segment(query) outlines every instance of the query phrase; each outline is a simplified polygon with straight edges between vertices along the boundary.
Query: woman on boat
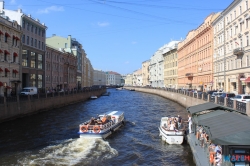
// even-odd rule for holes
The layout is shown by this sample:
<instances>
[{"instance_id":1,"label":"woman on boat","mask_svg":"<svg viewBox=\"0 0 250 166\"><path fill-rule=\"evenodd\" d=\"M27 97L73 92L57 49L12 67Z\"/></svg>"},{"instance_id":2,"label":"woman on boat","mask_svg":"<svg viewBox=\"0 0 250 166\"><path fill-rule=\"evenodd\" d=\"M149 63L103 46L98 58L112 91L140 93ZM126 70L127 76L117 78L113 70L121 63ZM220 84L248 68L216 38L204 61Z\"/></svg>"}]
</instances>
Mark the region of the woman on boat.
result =
<instances>
[{"instance_id":1,"label":"woman on boat","mask_svg":"<svg viewBox=\"0 0 250 166\"><path fill-rule=\"evenodd\" d=\"M171 130L175 130L175 124L172 120L172 124L171 122L169 130L170 129Z\"/></svg>"}]
</instances>

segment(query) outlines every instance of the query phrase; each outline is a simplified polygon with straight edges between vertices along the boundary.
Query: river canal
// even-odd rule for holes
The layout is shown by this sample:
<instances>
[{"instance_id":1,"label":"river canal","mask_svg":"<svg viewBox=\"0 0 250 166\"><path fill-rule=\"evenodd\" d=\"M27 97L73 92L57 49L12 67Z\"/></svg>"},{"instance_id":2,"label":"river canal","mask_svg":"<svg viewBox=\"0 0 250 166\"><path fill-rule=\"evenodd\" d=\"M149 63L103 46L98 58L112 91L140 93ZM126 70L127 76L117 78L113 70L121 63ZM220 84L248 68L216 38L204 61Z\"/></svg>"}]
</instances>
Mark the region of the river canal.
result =
<instances>
[{"instance_id":1,"label":"river canal","mask_svg":"<svg viewBox=\"0 0 250 166\"><path fill-rule=\"evenodd\" d=\"M158 128L161 116L174 116L179 114L185 119L187 119L187 113L184 107L162 97L150 94L133 91L123 90L108 89L110 96L102 96L95 100L90 100L50 111L37 114L0 124L0 165L32 165L36 166L45 165L54 165L97 166L101 165L106 166L166 166L192 166L194 165L192 152L188 144L178 145L169 145L160 140ZM81 139L77 133L79 129L79 124L98 114L113 110L117 110L124 111L127 124L105 140Z\"/></svg>"}]
</instances>

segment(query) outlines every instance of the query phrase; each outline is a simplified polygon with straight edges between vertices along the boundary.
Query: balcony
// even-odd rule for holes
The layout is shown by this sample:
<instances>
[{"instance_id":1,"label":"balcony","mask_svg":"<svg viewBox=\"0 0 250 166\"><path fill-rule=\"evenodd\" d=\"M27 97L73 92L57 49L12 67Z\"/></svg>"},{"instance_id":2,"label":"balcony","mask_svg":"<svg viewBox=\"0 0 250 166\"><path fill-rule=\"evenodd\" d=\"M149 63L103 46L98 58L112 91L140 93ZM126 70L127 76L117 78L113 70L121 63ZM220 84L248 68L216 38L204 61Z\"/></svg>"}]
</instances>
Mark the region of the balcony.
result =
<instances>
[{"instance_id":1,"label":"balcony","mask_svg":"<svg viewBox=\"0 0 250 166\"><path fill-rule=\"evenodd\" d=\"M184 76L189 77L193 77L193 73L186 73L186 75Z\"/></svg>"},{"instance_id":2,"label":"balcony","mask_svg":"<svg viewBox=\"0 0 250 166\"><path fill-rule=\"evenodd\" d=\"M242 47L238 47L240 48L237 48L233 50L233 54L239 56L244 54L244 49Z\"/></svg>"}]
</instances>

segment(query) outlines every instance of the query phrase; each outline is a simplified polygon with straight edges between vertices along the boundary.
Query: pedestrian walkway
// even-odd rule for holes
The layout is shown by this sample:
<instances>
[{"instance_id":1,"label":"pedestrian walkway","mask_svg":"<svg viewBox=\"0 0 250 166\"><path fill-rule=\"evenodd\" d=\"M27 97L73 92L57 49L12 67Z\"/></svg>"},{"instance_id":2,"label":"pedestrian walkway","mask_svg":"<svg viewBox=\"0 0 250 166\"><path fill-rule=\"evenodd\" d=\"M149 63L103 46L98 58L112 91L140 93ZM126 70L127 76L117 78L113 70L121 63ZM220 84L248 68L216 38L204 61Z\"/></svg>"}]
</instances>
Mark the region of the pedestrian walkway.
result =
<instances>
[{"instance_id":1,"label":"pedestrian walkway","mask_svg":"<svg viewBox=\"0 0 250 166\"><path fill-rule=\"evenodd\" d=\"M192 133L187 135L187 140L190 146L193 153L194 160L197 166L210 166L209 161L207 157L208 155L206 151L204 150L207 150L198 145L200 144L199 139L198 141L194 133Z\"/></svg>"}]
</instances>

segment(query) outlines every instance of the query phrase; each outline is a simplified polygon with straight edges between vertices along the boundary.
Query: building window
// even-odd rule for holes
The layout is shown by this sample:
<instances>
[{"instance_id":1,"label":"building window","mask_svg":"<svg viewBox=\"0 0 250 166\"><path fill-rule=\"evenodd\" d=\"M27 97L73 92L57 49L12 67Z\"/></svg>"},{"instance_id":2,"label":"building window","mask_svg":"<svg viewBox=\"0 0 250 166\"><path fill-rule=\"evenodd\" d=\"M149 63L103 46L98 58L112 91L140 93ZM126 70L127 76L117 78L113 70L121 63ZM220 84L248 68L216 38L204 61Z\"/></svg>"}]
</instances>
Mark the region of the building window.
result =
<instances>
[{"instance_id":1,"label":"building window","mask_svg":"<svg viewBox=\"0 0 250 166\"><path fill-rule=\"evenodd\" d=\"M28 22L27 24L27 30L29 30L29 26L30 26Z\"/></svg>"},{"instance_id":2,"label":"building window","mask_svg":"<svg viewBox=\"0 0 250 166\"><path fill-rule=\"evenodd\" d=\"M22 25L24 29L25 27L25 21L23 19Z\"/></svg>"},{"instance_id":3,"label":"building window","mask_svg":"<svg viewBox=\"0 0 250 166\"><path fill-rule=\"evenodd\" d=\"M30 74L30 86L31 86L35 87L36 85L36 74Z\"/></svg>"},{"instance_id":4,"label":"building window","mask_svg":"<svg viewBox=\"0 0 250 166\"><path fill-rule=\"evenodd\" d=\"M25 43L25 35L23 35L22 38L22 42Z\"/></svg>"},{"instance_id":5,"label":"building window","mask_svg":"<svg viewBox=\"0 0 250 166\"><path fill-rule=\"evenodd\" d=\"M33 46L33 38L31 38L31 46Z\"/></svg>"},{"instance_id":6,"label":"building window","mask_svg":"<svg viewBox=\"0 0 250 166\"><path fill-rule=\"evenodd\" d=\"M28 60L28 57L27 50L22 50L22 66L28 67L26 66L28 66L28 62L27 64Z\"/></svg>"},{"instance_id":7,"label":"building window","mask_svg":"<svg viewBox=\"0 0 250 166\"><path fill-rule=\"evenodd\" d=\"M246 1L246 11L248 8L248 1Z\"/></svg>"},{"instance_id":8,"label":"building window","mask_svg":"<svg viewBox=\"0 0 250 166\"><path fill-rule=\"evenodd\" d=\"M33 25L31 25L31 32L33 32Z\"/></svg>"},{"instance_id":9,"label":"building window","mask_svg":"<svg viewBox=\"0 0 250 166\"><path fill-rule=\"evenodd\" d=\"M38 54L38 69L42 69L43 67L43 56L40 54Z\"/></svg>"},{"instance_id":10,"label":"building window","mask_svg":"<svg viewBox=\"0 0 250 166\"><path fill-rule=\"evenodd\" d=\"M31 52L31 68L35 68L36 66L36 57L34 52Z\"/></svg>"},{"instance_id":11,"label":"building window","mask_svg":"<svg viewBox=\"0 0 250 166\"><path fill-rule=\"evenodd\" d=\"M40 40L38 43L38 47L40 50Z\"/></svg>"},{"instance_id":12,"label":"building window","mask_svg":"<svg viewBox=\"0 0 250 166\"><path fill-rule=\"evenodd\" d=\"M38 75L38 88L42 88L42 82L43 78L42 80L43 75Z\"/></svg>"},{"instance_id":13,"label":"building window","mask_svg":"<svg viewBox=\"0 0 250 166\"><path fill-rule=\"evenodd\" d=\"M43 51L44 49L44 43L42 41L42 45L41 46Z\"/></svg>"},{"instance_id":14,"label":"building window","mask_svg":"<svg viewBox=\"0 0 250 166\"><path fill-rule=\"evenodd\" d=\"M241 15L242 13L242 7L241 6L239 7L240 13Z\"/></svg>"},{"instance_id":15,"label":"building window","mask_svg":"<svg viewBox=\"0 0 250 166\"><path fill-rule=\"evenodd\" d=\"M27 41L27 45L29 45L29 36L27 36L27 40L25 41Z\"/></svg>"},{"instance_id":16,"label":"building window","mask_svg":"<svg viewBox=\"0 0 250 166\"><path fill-rule=\"evenodd\" d=\"M39 37L41 33L41 29L39 27L38 31Z\"/></svg>"},{"instance_id":17,"label":"building window","mask_svg":"<svg viewBox=\"0 0 250 166\"><path fill-rule=\"evenodd\" d=\"M35 27L35 34L37 34L37 27Z\"/></svg>"},{"instance_id":18,"label":"building window","mask_svg":"<svg viewBox=\"0 0 250 166\"><path fill-rule=\"evenodd\" d=\"M35 47L37 47L37 39L35 39Z\"/></svg>"}]
</instances>

